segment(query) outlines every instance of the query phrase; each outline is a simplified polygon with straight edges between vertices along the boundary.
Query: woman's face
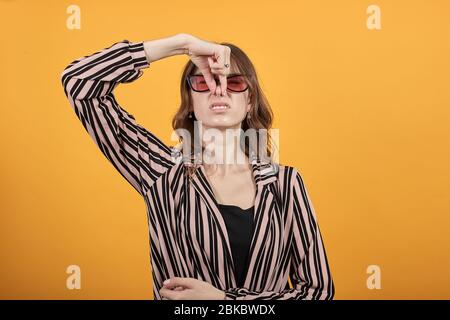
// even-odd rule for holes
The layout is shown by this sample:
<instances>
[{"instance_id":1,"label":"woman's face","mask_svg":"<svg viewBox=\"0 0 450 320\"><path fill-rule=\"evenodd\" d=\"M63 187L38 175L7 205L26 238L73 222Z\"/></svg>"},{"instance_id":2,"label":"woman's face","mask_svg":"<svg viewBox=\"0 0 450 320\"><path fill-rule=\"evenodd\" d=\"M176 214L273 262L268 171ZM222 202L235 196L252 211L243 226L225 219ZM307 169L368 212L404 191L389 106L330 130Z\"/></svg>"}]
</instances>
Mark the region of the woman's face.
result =
<instances>
[{"instance_id":1,"label":"woman's face","mask_svg":"<svg viewBox=\"0 0 450 320\"><path fill-rule=\"evenodd\" d=\"M249 103L249 89L243 92L235 92L228 90L222 97L220 94L220 83L217 77L216 80L216 92L213 93L209 91L203 92L196 92L191 89L190 88L193 102L193 110L196 119L201 121L203 128L216 128L220 130L230 128L241 128L241 123L245 118L251 106ZM229 105L226 109L212 109L212 103L221 103ZM229 74L239 73L232 68ZM193 74L201 74L197 68Z\"/></svg>"}]
</instances>

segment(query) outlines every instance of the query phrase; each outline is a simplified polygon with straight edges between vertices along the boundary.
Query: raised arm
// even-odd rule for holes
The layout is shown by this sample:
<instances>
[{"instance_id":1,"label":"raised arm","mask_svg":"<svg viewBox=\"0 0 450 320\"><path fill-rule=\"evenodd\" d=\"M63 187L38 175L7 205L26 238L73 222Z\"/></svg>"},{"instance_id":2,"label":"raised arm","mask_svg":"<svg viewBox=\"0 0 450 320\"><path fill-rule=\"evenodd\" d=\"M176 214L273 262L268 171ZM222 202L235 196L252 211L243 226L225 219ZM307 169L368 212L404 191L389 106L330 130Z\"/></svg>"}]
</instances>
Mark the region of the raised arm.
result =
<instances>
[{"instance_id":1,"label":"raised arm","mask_svg":"<svg viewBox=\"0 0 450 320\"><path fill-rule=\"evenodd\" d=\"M293 179L293 189L291 194L293 203L293 241L291 247L291 265L289 274L294 288L278 291L252 291L245 288L232 288L225 291L225 300L285 300L289 299L298 300L329 300L333 299L335 290L320 230L314 209L301 176L297 170L294 170Z\"/></svg>"},{"instance_id":2,"label":"raised arm","mask_svg":"<svg viewBox=\"0 0 450 320\"><path fill-rule=\"evenodd\" d=\"M65 93L76 115L100 150L126 180L142 195L148 190L149 186L173 164L171 156L171 148L164 144L159 138L136 122L135 117L121 107L114 96L113 91L119 83L125 83L134 81L142 75L142 69L149 67L151 62L173 55L184 53L187 39L183 33L171 37L143 42L132 43L127 40L120 41L109 47L87 56L78 59L69 64L63 71L61 78Z\"/></svg>"}]
</instances>

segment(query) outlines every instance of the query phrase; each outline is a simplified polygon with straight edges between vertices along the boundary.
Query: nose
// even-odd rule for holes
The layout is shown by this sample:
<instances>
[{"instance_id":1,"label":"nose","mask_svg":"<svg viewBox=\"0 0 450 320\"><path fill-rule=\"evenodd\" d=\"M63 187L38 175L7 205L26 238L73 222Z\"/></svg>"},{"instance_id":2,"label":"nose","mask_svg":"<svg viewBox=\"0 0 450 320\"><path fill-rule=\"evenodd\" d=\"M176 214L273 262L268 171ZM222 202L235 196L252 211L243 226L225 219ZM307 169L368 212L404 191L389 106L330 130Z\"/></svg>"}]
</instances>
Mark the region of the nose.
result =
<instances>
[{"instance_id":1,"label":"nose","mask_svg":"<svg viewBox=\"0 0 450 320\"><path fill-rule=\"evenodd\" d=\"M220 82L218 84L216 81L216 86L215 93L213 93L217 96L222 95L221 91L221 87Z\"/></svg>"},{"instance_id":2,"label":"nose","mask_svg":"<svg viewBox=\"0 0 450 320\"><path fill-rule=\"evenodd\" d=\"M215 95L217 96L222 95L222 96L226 94L221 92L222 91L221 88L221 84L220 79L216 76L215 76L213 77L216 83L216 88L214 94Z\"/></svg>"}]
</instances>

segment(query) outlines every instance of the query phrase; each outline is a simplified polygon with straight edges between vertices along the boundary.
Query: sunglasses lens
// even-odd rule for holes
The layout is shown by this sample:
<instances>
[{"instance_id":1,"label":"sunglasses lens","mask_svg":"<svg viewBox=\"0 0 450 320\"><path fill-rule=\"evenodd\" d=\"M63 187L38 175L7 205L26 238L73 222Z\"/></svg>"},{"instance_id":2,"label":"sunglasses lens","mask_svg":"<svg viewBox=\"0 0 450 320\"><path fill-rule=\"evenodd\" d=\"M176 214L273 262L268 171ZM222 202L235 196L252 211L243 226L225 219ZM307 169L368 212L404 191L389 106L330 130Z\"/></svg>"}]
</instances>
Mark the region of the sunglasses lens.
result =
<instances>
[{"instance_id":1,"label":"sunglasses lens","mask_svg":"<svg viewBox=\"0 0 450 320\"><path fill-rule=\"evenodd\" d=\"M227 88L231 89L229 90L240 92L246 90L247 86L247 82L246 82L244 77L242 76L234 76L229 78L228 79L227 84Z\"/></svg>"},{"instance_id":2,"label":"sunglasses lens","mask_svg":"<svg viewBox=\"0 0 450 320\"><path fill-rule=\"evenodd\" d=\"M232 76L227 79L227 88L232 91L241 92L246 90L247 88L247 83L244 77L239 75L235 76ZM201 75L190 76L190 82L193 90L198 91L208 91L209 89L205 80L203 76ZM217 83L219 83L219 80L217 80Z\"/></svg>"},{"instance_id":3,"label":"sunglasses lens","mask_svg":"<svg viewBox=\"0 0 450 320\"><path fill-rule=\"evenodd\" d=\"M193 90L198 91L205 91L209 90L209 89L203 76L191 76L190 80Z\"/></svg>"}]
</instances>

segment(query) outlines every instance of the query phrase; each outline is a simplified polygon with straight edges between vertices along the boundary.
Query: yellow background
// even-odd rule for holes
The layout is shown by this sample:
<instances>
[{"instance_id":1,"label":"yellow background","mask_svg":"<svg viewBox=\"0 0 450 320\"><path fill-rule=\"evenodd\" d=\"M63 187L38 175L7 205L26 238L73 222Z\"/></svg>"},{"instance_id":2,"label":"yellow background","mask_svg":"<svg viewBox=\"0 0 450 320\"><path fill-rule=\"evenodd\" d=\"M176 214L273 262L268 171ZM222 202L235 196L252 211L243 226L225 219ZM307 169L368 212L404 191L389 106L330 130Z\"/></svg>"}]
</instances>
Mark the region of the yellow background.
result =
<instances>
[{"instance_id":1,"label":"yellow background","mask_svg":"<svg viewBox=\"0 0 450 320\"><path fill-rule=\"evenodd\" d=\"M336 287L336 299L450 298L450 198L449 194L450 180L450 110L450 3L446 1L218 1L4 1L0 2L0 100L1 172L0 299L96 298L153 299L145 202L101 154L76 117L64 95L60 80L61 71L71 61L122 40L141 41L169 36L180 32L189 33L207 40L232 42L246 51L256 66L263 88L275 112L274 127L280 129L280 162L297 167L302 173L318 217ZM116 89L118 100L140 123L170 144L171 118L179 104L179 81L187 56L175 56L152 64L138 81ZM66 285L66 267L72 264L81 266L81 290L67 290ZM371 3L380 6L382 30L368 30L366 9ZM81 7L81 30L68 30L66 9L71 3ZM373 264L381 267L381 290L368 290L366 268Z\"/></svg>"}]
</instances>

